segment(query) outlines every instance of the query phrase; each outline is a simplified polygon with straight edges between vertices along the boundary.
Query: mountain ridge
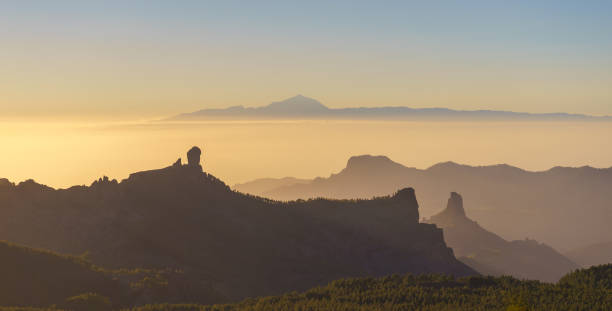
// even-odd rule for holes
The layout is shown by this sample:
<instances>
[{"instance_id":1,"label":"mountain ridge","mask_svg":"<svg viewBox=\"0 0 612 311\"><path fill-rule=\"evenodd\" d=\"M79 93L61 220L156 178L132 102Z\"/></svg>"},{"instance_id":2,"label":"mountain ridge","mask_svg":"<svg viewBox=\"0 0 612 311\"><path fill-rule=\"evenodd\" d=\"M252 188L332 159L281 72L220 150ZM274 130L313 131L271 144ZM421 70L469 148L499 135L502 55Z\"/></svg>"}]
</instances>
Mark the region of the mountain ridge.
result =
<instances>
[{"instance_id":1,"label":"mountain ridge","mask_svg":"<svg viewBox=\"0 0 612 311\"><path fill-rule=\"evenodd\" d=\"M32 181L21 186L6 181L0 189L0 236L9 241L30 247L42 248L66 254L79 254L88 251L93 264L111 268L179 269L189 276L187 288L211 288L207 292L220 294L202 297L199 303L219 302L204 299L221 299L225 301L306 289L343 277L380 276L397 273L448 273L460 276L477 274L474 270L457 260L444 242L442 231L434 225L419 223L419 208L414 188L399 188L391 195L368 200L340 200L318 199L283 202L245 194L230 189L224 182L207 173L200 164L200 153L198 149L190 153L188 165L179 160L169 167L134 173L120 182L103 177L89 185L57 190L40 186Z\"/></svg>"},{"instance_id":2,"label":"mountain ridge","mask_svg":"<svg viewBox=\"0 0 612 311\"><path fill-rule=\"evenodd\" d=\"M505 164L482 166L474 166L445 162L433 165L426 169L420 169L403 165L384 158L365 155L371 159L371 168L350 171L351 166L347 165L328 176L305 180L301 179L299 183L283 183L279 181L270 188L258 188L257 180L234 185L234 189L276 199L287 200L302 198L324 197L340 199L365 198L389 194L395 189L408 185L419 189L419 199L422 215L429 216L437 212L436 206L444 205L443 197L454 191L469 196L472 201L467 211L476 220L494 232L509 240L520 240L527 236L536 238L562 251L609 240L607 228L612 219L608 206L612 199L609 187L612 182L612 168L576 167L555 167L542 171L530 171ZM554 220L557 226L576 229L545 231L547 219ZM520 231L509 222L499 221L497 213L513 221L522 223L525 227ZM581 227L581 223L590 225ZM250 188L257 192L249 192Z\"/></svg>"},{"instance_id":3,"label":"mountain ridge","mask_svg":"<svg viewBox=\"0 0 612 311\"><path fill-rule=\"evenodd\" d=\"M408 166L392 160L387 156L381 155L376 155L364 154L350 157L345 166L337 173L332 173L327 177L319 176L312 179L292 177L288 176L276 178L271 177L259 178L242 183L235 183L233 189L242 189L252 184L264 181L278 186L272 187L263 187L266 189L258 193L262 195L276 191L282 191L284 187L290 186L295 183L296 184L307 184L315 180L323 180L343 173L350 172L357 166L353 163L360 162L367 162L373 165L393 166L403 170L410 170L423 172L430 171L435 171L447 169L466 169L489 170L499 170L499 169L530 174L542 174L564 172L580 173L586 171L607 174L612 174L612 167L604 167L600 168L587 165L577 167L567 166L556 166L543 170L529 170L503 163L487 165L473 165L463 164L452 161L439 162L424 169ZM250 193L248 190L244 192Z\"/></svg>"},{"instance_id":4,"label":"mountain ridge","mask_svg":"<svg viewBox=\"0 0 612 311\"><path fill-rule=\"evenodd\" d=\"M591 121L612 121L612 116L596 116L583 114L563 113L534 113L497 110L457 110L446 108L413 108L405 106L367 107L329 108L316 100L302 95L296 96L267 105L254 107L234 106L226 108L202 109L194 112L183 113L163 120L168 121L179 121L215 119L262 119L269 118L274 119L278 118L299 119L365 119L414 120L532 120L568 121L572 120Z\"/></svg>"},{"instance_id":5,"label":"mountain ridge","mask_svg":"<svg viewBox=\"0 0 612 311\"><path fill-rule=\"evenodd\" d=\"M585 267L588 267L598 265L604 262L612 262L612 241L604 242L592 244L568 251L564 255Z\"/></svg>"}]
</instances>

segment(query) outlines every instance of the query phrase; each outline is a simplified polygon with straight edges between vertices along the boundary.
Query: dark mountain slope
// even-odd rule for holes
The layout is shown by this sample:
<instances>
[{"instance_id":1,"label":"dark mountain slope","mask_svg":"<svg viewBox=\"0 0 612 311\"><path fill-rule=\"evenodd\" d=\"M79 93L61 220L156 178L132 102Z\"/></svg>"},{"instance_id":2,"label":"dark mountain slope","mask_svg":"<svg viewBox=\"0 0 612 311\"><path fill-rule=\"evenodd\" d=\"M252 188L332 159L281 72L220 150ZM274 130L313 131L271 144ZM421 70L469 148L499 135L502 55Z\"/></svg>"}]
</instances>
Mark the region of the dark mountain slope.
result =
<instances>
[{"instance_id":1,"label":"dark mountain slope","mask_svg":"<svg viewBox=\"0 0 612 311\"><path fill-rule=\"evenodd\" d=\"M55 190L32 183L14 185L6 182L0 189L0 237L18 243L76 254L88 251L94 263L113 267L178 268L201 287L210 287L212 291L222 293L228 301L249 296L276 294L323 284L337 278L360 276L380 276L395 273L449 273L457 275L475 274L473 270L455 259L451 251L444 243L441 230L432 225L419 223L418 203L413 189L404 189L391 196L368 200L317 200L285 202L273 201L232 191L221 181L202 171L198 159L191 155L189 165L181 165L180 161L167 168L133 174L122 182L101 179L88 187L79 186L64 190ZM212 302L194 296L189 302Z\"/></svg>"},{"instance_id":2,"label":"dark mountain slope","mask_svg":"<svg viewBox=\"0 0 612 311\"><path fill-rule=\"evenodd\" d=\"M390 194L397 189L409 186L419 190L419 201L421 208L421 215L430 216L446 203L444 199L449 192L456 191L470 198L470 204L467 208L471 218L505 238L514 239L535 238L561 250L572 249L595 243L609 242L610 228L612 221L612 190L612 168L598 169L589 167L571 168L557 167L543 172L532 172L506 165L483 166L475 167L448 162L438 164L424 170L406 167L387 158L365 155L351 158L343 170L326 178L317 178L308 182L292 183L252 193L276 199L287 200L300 198L323 197L343 199L348 198L365 198ZM257 188L256 181L250 183L251 190ZM242 191L242 185L236 185L235 189ZM355 162L363 165L354 166Z\"/></svg>"},{"instance_id":3,"label":"dark mountain slope","mask_svg":"<svg viewBox=\"0 0 612 311\"><path fill-rule=\"evenodd\" d=\"M511 275L518 278L529 279L535 279L548 282L556 282L564 275L580 267L550 247L532 240L507 241L493 233L486 230L466 216L463 206L463 199L459 194L452 192L445 210L429 218L428 222L435 224L443 229L445 240L449 246L453 248L455 255L481 273L495 275Z\"/></svg>"},{"instance_id":4,"label":"dark mountain slope","mask_svg":"<svg viewBox=\"0 0 612 311\"><path fill-rule=\"evenodd\" d=\"M107 269L93 264L83 256L61 255L50 251L19 246L6 242L0 242L0 311L6 306L41 307L57 306L69 310L107 310L145 304L166 302L201 301L218 302L223 300L218 293L194 280L179 270L159 269ZM89 306L85 308L77 306L84 304ZM92 302L98 307L91 307Z\"/></svg>"},{"instance_id":5,"label":"dark mountain slope","mask_svg":"<svg viewBox=\"0 0 612 311\"><path fill-rule=\"evenodd\" d=\"M0 242L0 306L49 306L53 304L63 305L67 298L89 292L96 293L110 298L118 303L125 298L123 296L129 288L122 285L109 274L79 258L59 255L46 251L32 249L18 246L4 242Z\"/></svg>"}]
</instances>

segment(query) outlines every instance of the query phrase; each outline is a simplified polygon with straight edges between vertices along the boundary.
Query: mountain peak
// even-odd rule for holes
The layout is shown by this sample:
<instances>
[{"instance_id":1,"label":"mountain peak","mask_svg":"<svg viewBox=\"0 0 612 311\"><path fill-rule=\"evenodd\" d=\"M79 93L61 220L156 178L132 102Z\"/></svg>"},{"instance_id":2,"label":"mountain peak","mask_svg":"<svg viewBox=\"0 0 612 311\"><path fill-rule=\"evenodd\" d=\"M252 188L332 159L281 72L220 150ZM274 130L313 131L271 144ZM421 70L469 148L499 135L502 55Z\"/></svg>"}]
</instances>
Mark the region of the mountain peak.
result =
<instances>
[{"instance_id":1,"label":"mountain peak","mask_svg":"<svg viewBox=\"0 0 612 311\"><path fill-rule=\"evenodd\" d=\"M15 185L7 179L5 178L0 178L0 187L12 187Z\"/></svg>"},{"instance_id":2,"label":"mountain peak","mask_svg":"<svg viewBox=\"0 0 612 311\"><path fill-rule=\"evenodd\" d=\"M289 98L282 101L280 102L295 101L308 101L320 103L318 101L312 98L305 96L301 94L298 94L294 96Z\"/></svg>"},{"instance_id":3,"label":"mountain peak","mask_svg":"<svg viewBox=\"0 0 612 311\"><path fill-rule=\"evenodd\" d=\"M380 156L366 155L359 155L350 157L344 170L347 171L356 171L360 172L374 170L379 171L383 171L386 169L394 169L399 167L403 167L402 165L393 161L386 156L378 155Z\"/></svg>"},{"instance_id":4,"label":"mountain peak","mask_svg":"<svg viewBox=\"0 0 612 311\"><path fill-rule=\"evenodd\" d=\"M431 217L431 222L438 224L445 224L454 223L454 220L461 219L467 219L463 205L463 200L461 195L455 192L451 192L450 196L448 200L446 209L439 213Z\"/></svg>"},{"instance_id":5,"label":"mountain peak","mask_svg":"<svg viewBox=\"0 0 612 311\"><path fill-rule=\"evenodd\" d=\"M433 170L433 171L437 170L454 169L462 167L463 165L450 161L446 161L448 162L441 162L433 165L426 170Z\"/></svg>"},{"instance_id":6,"label":"mountain peak","mask_svg":"<svg viewBox=\"0 0 612 311\"><path fill-rule=\"evenodd\" d=\"M295 96L281 101L272 103L264 108L270 110L281 111L290 110L294 112L299 112L304 113L325 111L329 110L325 105L314 99L299 94Z\"/></svg>"},{"instance_id":7,"label":"mountain peak","mask_svg":"<svg viewBox=\"0 0 612 311\"><path fill-rule=\"evenodd\" d=\"M446 210L451 214L460 216L465 217L466 215L463 206L463 200L461 195L455 192L451 192L450 198L448 199L447 206Z\"/></svg>"},{"instance_id":8,"label":"mountain peak","mask_svg":"<svg viewBox=\"0 0 612 311\"><path fill-rule=\"evenodd\" d=\"M142 183L163 181L184 182L187 184L194 184L200 181L205 181L209 183L221 184L223 188L228 188L225 184L218 180L213 176L204 172L201 163L202 150L198 147L194 145L187 153L187 163L183 164L182 159L180 158L170 166L164 168L137 172L130 174L128 178L122 182L126 181L129 183L138 182Z\"/></svg>"},{"instance_id":9,"label":"mountain peak","mask_svg":"<svg viewBox=\"0 0 612 311\"><path fill-rule=\"evenodd\" d=\"M366 155L362 155L352 156L350 157L347 163L347 167L349 166L366 163L394 163L391 159L386 156L382 155L374 155L364 154Z\"/></svg>"}]
</instances>

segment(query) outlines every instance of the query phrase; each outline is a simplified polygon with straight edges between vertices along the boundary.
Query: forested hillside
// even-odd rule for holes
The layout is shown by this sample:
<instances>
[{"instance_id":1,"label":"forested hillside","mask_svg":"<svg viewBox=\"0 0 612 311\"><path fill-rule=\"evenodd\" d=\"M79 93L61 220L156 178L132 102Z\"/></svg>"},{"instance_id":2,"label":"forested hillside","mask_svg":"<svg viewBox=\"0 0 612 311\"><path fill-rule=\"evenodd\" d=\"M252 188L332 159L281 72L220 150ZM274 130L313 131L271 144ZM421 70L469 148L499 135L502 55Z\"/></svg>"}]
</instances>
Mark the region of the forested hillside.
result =
<instances>
[{"instance_id":1,"label":"forested hillside","mask_svg":"<svg viewBox=\"0 0 612 311\"><path fill-rule=\"evenodd\" d=\"M95 292L110 298L118 303L125 302L130 286L124 286L110 273L89 263L82 258L67 256L63 256L46 251L31 249L0 241L0 305L7 306L46 306L54 304L64 304L68 298L89 292Z\"/></svg>"},{"instance_id":2,"label":"forested hillside","mask_svg":"<svg viewBox=\"0 0 612 311\"><path fill-rule=\"evenodd\" d=\"M405 311L418 310L429 311L452 310L460 311L497 310L517 311L522 310L562 310L607 311L612 309L612 264L569 273L556 284L542 283L535 281L523 281L510 277L477 277L458 278L441 275L410 275L338 280L325 286L319 287L300 293L292 293L279 296L248 299L236 304L209 306L187 305L152 305L130 309L132 311L255 311L274 310L278 311L291 310L346 310L375 311L384 310Z\"/></svg>"},{"instance_id":3,"label":"forested hillside","mask_svg":"<svg viewBox=\"0 0 612 311\"><path fill-rule=\"evenodd\" d=\"M170 302L175 303L189 301L220 301L220 297L208 287L203 286L193 281L193 277L179 270L125 269L109 269L92 264L87 258L87 254L78 257L58 254L50 251L25 247L5 242L0 242L0 306L23 307L42 307L55 306L72 310L93 310L115 308L153 303Z\"/></svg>"},{"instance_id":4,"label":"forested hillside","mask_svg":"<svg viewBox=\"0 0 612 311\"><path fill-rule=\"evenodd\" d=\"M519 280L511 277L491 277L477 276L458 278L446 275L431 274L427 275L394 275L378 278L343 279L299 293L293 292L278 296L250 298L234 304L214 305L180 304L153 304L131 307L121 307L100 303L100 297L95 294L80 295L67 300L72 301L85 297L80 303L66 304L39 308L23 307L0 307L0 311L49 311L53 310L94 311L120 310L125 311L207 311L328 310L359 310L368 311L391 310L403 311L416 310L432 311L445 310L469 311L476 310L504 310L509 311L526 310L552 310L607 311L612 308L612 265L604 265L576 271L565 276L557 284L543 283L536 281ZM33 297L36 293L27 290L19 295ZM7 280L2 280L2 285L11 284Z\"/></svg>"}]
</instances>

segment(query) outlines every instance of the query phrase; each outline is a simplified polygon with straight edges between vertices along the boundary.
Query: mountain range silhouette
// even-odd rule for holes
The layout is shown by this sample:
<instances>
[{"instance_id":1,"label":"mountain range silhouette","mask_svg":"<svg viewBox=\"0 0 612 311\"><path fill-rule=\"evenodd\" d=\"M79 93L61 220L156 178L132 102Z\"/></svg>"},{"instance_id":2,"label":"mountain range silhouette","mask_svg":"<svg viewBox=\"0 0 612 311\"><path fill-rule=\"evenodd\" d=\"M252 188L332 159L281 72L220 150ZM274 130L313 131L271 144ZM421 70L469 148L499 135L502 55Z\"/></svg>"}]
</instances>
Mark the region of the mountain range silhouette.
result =
<instances>
[{"instance_id":1,"label":"mountain range silhouette","mask_svg":"<svg viewBox=\"0 0 612 311\"><path fill-rule=\"evenodd\" d=\"M176 294L175 301L206 303L229 301L247 297L277 294L321 285L339 278L410 273L446 273L461 276L478 274L453 256L453 252L444 242L442 231L434 225L419 223L419 208L413 188L397 188L393 195L367 200L342 200L320 199L281 202L232 191L224 182L203 171L200 161L201 150L193 147L188 155L189 163L184 165L180 159L166 168L135 173L121 181L102 178L89 185L56 190L30 180L16 185L7 180L0 181L0 238L29 247L43 248L66 254L87 254L94 264L110 268L137 268L178 270L185 274L185 290ZM198 289L202 294L192 297L188 288Z\"/></svg>"},{"instance_id":2,"label":"mountain range silhouette","mask_svg":"<svg viewBox=\"0 0 612 311\"><path fill-rule=\"evenodd\" d=\"M426 169L408 167L393 161L384 156L361 155L349 158L345 168L329 176L310 179L285 178L276 180L267 178L264 183L257 180L233 186L236 190L281 200L288 200L324 197L340 199L353 198L367 198L389 194L403 187L413 187L418 190L421 215L428 217L438 212L440 206L446 205L445 198L451 192L456 192L470 199L470 204L466 208L470 217L486 228L508 240L536 239L563 252L594 244L610 242L610 235L612 191L609 190L612 183L612 168L601 169L589 167L555 167L547 171L533 172L507 165L471 166L448 162L436 164Z\"/></svg>"},{"instance_id":3,"label":"mountain range silhouette","mask_svg":"<svg viewBox=\"0 0 612 311\"><path fill-rule=\"evenodd\" d=\"M189 113L185 113L166 119L166 121L180 121L216 119L356 119L423 120L547 120L568 121L572 120L589 121L612 121L612 116L593 116L581 114L559 113L531 113L493 110L456 110L445 108L413 108L402 106L373 107L329 108L316 100L302 95L298 95L287 99L264 106L254 107L234 106L226 108L204 109Z\"/></svg>"}]
</instances>

